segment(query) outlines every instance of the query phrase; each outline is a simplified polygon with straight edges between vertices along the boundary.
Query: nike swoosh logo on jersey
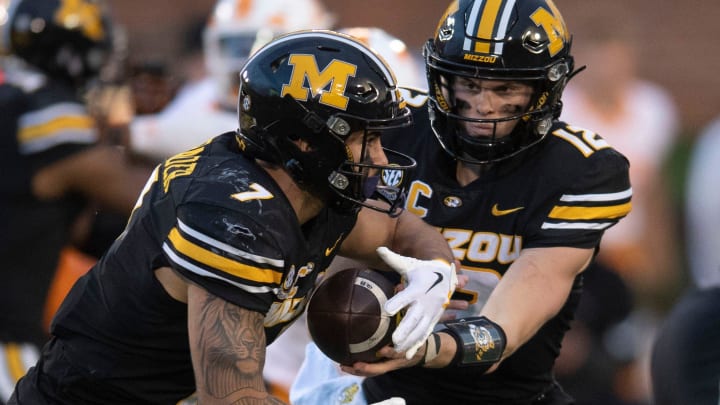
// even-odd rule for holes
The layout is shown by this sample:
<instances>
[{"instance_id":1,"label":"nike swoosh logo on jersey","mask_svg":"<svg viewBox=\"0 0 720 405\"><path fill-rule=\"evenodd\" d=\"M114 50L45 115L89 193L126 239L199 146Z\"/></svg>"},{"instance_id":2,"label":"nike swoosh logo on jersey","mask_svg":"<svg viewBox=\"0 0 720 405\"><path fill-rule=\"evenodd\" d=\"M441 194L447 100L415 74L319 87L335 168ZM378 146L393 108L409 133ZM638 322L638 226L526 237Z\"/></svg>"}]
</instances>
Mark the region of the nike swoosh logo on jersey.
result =
<instances>
[{"instance_id":1,"label":"nike swoosh logo on jersey","mask_svg":"<svg viewBox=\"0 0 720 405\"><path fill-rule=\"evenodd\" d=\"M325 249L325 255L326 257L330 255L335 249L342 238L342 236L345 234L341 234L339 237L331 247Z\"/></svg>"},{"instance_id":2,"label":"nike swoosh logo on jersey","mask_svg":"<svg viewBox=\"0 0 720 405\"><path fill-rule=\"evenodd\" d=\"M426 294L428 292L443 281L444 278L442 274L438 272L434 272L434 273L437 277L437 280L426 290Z\"/></svg>"},{"instance_id":3,"label":"nike swoosh logo on jersey","mask_svg":"<svg viewBox=\"0 0 720 405\"><path fill-rule=\"evenodd\" d=\"M502 216L516 212L521 210L525 208L523 207L519 207L508 209L502 210L498 208L498 204L496 203L492 208L490 213L494 216Z\"/></svg>"}]
</instances>

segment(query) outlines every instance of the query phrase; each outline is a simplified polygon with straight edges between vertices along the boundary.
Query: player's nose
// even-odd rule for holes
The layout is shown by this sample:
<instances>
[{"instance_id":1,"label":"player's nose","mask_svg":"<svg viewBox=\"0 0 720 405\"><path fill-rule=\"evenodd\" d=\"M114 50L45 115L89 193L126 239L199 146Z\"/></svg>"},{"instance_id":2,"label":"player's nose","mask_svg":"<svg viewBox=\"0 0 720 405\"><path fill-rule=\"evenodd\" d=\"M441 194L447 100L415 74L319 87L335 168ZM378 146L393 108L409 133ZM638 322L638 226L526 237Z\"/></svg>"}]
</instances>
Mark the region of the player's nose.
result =
<instances>
[{"instance_id":1,"label":"player's nose","mask_svg":"<svg viewBox=\"0 0 720 405\"><path fill-rule=\"evenodd\" d=\"M370 145L369 154L371 162L376 165L387 165L389 162L381 143L378 139L378 142L374 142Z\"/></svg>"}]
</instances>

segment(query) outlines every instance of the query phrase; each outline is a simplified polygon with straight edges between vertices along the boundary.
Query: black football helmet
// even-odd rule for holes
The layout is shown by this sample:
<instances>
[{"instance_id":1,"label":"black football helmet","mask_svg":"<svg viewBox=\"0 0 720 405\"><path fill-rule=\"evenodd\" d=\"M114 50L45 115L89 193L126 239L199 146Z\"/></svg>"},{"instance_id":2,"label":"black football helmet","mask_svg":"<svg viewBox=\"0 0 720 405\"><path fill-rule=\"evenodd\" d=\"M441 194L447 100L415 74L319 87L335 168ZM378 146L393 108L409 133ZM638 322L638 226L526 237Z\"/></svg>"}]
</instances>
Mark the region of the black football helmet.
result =
<instances>
[{"instance_id":1,"label":"black football helmet","mask_svg":"<svg viewBox=\"0 0 720 405\"><path fill-rule=\"evenodd\" d=\"M485 164L510 158L540 142L548 132L554 119L558 118L562 109L561 96L566 83L574 74L574 62L570 52L571 38L562 16L552 0L514 0L499 2L476 0L453 0L441 19L434 36L424 47L430 97L429 107L432 128L442 147L455 159L472 164ZM522 81L531 84L534 90L528 109L510 117L501 119L472 119L460 116L450 85L457 76L471 78ZM503 137L470 137L462 128L461 121L467 121L496 124L512 120L519 120L512 133Z\"/></svg>"},{"instance_id":2,"label":"black football helmet","mask_svg":"<svg viewBox=\"0 0 720 405\"><path fill-rule=\"evenodd\" d=\"M8 52L17 56L54 78L65 79L77 84L83 84L89 79L97 76L107 60L112 49L112 35L110 21L102 4L95 0L9 0L7 21L0 28L3 32L3 46Z\"/></svg>"},{"instance_id":3,"label":"black football helmet","mask_svg":"<svg viewBox=\"0 0 720 405\"><path fill-rule=\"evenodd\" d=\"M374 51L347 35L325 30L296 31L277 38L253 54L240 72L239 111L239 142L246 154L282 166L301 187L321 197L332 207L347 212L356 212L362 205L397 216L402 210L408 178L406 171L414 168L416 163L411 157L384 148L390 165L377 165L365 162L356 163L344 141L353 133L363 130L363 157L368 135L407 126L412 123L410 112L397 87L394 75L383 60ZM391 205L388 210L364 202L371 197L383 199ZM307 141L311 150L303 153L294 141L300 139ZM382 177L368 175L379 170Z\"/></svg>"}]
</instances>

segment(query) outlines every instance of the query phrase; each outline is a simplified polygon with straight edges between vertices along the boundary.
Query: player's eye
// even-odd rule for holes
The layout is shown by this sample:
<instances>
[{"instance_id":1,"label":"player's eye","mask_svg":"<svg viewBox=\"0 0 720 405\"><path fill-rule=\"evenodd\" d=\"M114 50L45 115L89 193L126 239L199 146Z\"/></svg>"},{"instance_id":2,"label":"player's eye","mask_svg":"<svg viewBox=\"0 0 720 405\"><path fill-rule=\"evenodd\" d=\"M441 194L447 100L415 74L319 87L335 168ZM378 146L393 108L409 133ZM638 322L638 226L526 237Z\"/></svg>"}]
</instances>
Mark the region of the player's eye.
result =
<instances>
[{"instance_id":1,"label":"player's eye","mask_svg":"<svg viewBox=\"0 0 720 405\"><path fill-rule=\"evenodd\" d=\"M509 86L505 85L502 86L494 87L493 91L498 94L501 95L508 95L514 91L515 89Z\"/></svg>"},{"instance_id":2,"label":"player's eye","mask_svg":"<svg viewBox=\"0 0 720 405\"><path fill-rule=\"evenodd\" d=\"M463 86L465 90L472 92L477 92L481 90L481 87L475 83L471 81L467 81Z\"/></svg>"}]
</instances>

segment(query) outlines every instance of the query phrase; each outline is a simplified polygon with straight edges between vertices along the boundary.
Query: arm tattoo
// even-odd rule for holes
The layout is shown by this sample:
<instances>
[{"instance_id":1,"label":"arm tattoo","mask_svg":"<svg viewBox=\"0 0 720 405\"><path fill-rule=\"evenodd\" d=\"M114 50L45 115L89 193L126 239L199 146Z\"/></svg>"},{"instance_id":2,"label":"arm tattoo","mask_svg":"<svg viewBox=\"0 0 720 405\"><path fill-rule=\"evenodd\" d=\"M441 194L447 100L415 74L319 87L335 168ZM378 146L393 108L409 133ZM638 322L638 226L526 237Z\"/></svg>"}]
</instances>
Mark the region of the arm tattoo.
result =
<instances>
[{"instance_id":1,"label":"arm tattoo","mask_svg":"<svg viewBox=\"0 0 720 405\"><path fill-rule=\"evenodd\" d=\"M282 401L272 397L267 393L262 374L265 358L266 343L263 324L263 315L257 312L246 310L202 290L203 297L190 307L190 342L193 353L193 360L198 392L213 400L217 400L230 404L282 404Z\"/></svg>"}]
</instances>

